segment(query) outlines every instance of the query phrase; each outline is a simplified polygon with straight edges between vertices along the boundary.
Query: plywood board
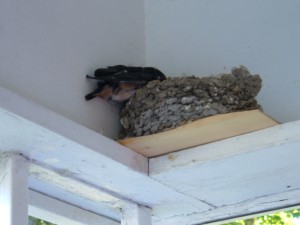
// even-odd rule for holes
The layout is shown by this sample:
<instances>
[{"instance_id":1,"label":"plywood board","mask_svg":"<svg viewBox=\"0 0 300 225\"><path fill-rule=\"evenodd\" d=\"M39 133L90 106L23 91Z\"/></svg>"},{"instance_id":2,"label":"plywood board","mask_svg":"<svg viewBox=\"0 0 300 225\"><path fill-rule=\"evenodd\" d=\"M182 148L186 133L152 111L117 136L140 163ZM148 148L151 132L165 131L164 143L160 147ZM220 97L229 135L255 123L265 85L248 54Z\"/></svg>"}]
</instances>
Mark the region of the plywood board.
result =
<instances>
[{"instance_id":1,"label":"plywood board","mask_svg":"<svg viewBox=\"0 0 300 225\"><path fill-rule=\"evenodd\" d=\"M259 110L249 110L251 111L246 111L222 114L197 120L171 130L151 135L124 139L118 141L118 142L147 157L153 157L188 148L235 136L274 126L278 124L275 120L266 115Z\"/></svg>"}]
</instances>

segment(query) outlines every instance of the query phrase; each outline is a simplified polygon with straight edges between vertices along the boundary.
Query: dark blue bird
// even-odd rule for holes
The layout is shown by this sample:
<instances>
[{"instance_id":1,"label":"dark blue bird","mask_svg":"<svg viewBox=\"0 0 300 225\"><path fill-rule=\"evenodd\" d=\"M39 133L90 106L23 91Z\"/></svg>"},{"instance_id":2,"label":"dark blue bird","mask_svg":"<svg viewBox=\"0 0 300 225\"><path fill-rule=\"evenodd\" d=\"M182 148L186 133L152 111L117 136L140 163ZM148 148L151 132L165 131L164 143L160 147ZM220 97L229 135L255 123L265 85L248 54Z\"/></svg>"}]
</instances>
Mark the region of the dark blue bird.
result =
<instances>
[{"instance_id":1,"label":"dark blue bird","mask_svg":"<svg viewBox=\"0 0 300 225\"><path fill-rule=\"evenodd\" d=\"M137 89L145 85L150 81L155 80L159 80L161 81L166 79L166 76L159 70L155 68L151 67L130 67L122 65L118 65L105 68L100 68L95 71L93 76L86 75L87 79L92 79L97 81L97 88L92 92L86 95L85 98L86 100L90 100L96 97L100 97L106 100L110 100L118 102L123 102L127 101L130 97L134 95Z\"/></svg>"}]
</instances>

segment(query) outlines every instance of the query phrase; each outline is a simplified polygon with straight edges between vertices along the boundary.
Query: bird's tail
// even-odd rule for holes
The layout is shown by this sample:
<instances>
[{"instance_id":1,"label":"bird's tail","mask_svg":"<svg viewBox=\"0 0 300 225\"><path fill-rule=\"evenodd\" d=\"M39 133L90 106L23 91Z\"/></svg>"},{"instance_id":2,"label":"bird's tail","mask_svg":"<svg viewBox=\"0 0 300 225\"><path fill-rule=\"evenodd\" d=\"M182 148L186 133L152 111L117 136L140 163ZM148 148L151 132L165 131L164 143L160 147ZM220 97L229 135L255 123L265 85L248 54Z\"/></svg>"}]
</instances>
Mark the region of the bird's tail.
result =
<instances>
[{"instance_id":1,"label":"bird's tail","mask_svg":"<svg viewBox=\"0 0 300 225\"><path fill-rule=\"evenodd\" d=\"M93 93L90 93L85 96L85 100L88 101L94 98L95 96L96 98L95 93L96 92L91 92Z\"/></svg>"}]
</instances>

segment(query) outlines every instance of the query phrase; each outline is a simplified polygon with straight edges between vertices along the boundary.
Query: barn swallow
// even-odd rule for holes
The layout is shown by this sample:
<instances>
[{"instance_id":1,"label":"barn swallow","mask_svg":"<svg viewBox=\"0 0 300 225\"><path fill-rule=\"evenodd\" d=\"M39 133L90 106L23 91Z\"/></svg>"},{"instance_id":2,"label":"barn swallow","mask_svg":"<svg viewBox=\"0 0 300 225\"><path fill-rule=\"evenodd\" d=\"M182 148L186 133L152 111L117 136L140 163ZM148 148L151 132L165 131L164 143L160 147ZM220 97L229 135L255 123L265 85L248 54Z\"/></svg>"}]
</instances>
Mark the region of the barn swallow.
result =
<instances>
[{"instance_id":1,"label":"barn swallow","mask_svg":"<svg viewBox=\"0 0 300 225\"><path fill-rule=\"evenodd\" d=\"M89 79L97 80L97 88L92 92L86 95L85 98L87 101L92 99L95 97L100 97L108 101L124 102L134 95L137 89L145 85L150 81L155 80L159 80L161 81L166 79L166 76L159 70L155 68L151 67L129 67L122 65L118 65L105 68L100 68L94 71L94 76L85 75Z\"/></svg>"}]
</instances>

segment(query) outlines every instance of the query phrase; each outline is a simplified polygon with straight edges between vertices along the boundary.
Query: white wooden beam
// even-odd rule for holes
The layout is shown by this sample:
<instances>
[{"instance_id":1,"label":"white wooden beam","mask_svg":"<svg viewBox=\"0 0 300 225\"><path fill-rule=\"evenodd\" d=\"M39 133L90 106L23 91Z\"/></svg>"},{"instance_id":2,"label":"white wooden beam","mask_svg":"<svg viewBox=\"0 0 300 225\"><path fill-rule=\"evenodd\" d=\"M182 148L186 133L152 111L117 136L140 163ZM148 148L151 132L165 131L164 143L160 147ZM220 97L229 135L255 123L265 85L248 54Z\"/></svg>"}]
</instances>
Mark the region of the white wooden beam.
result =
<instances>
[{"instance_id":1,"label":"white wooden beam","mask_svg":"<svg viewBox=\"0 0 300 225\"><path fill-rule=\"evenodd\" d=\"M46 182L64 190L75 193L85 199L88 199L95 202L103 203L109 207L116 208L121 208L123 203L122 199L113 196L113 193L109 193L99 187L96 187L83 182L79 182L79 181L67 176L62 175L55 171L53 171L31 163L29 167L29 173L30 177L42 181ZM44 190L39 190L42 191Z\"/></svg>"},{"instance_id":2,"label":"white wooden beam","mask_svg":"<svg viewBox=\"0 0 300 225\"><path fill-rule=\"evenodd\" d=\"M1 123L0 136L2 141L0 143L0 151L14 151L14 149L21 149L23 154L27 156L33 163L54 172L58 177L50 177L42 171L31 172L30 176L43 181L45 185L41 186L40 183L30 183L30 188L48 195L48 190L45 186L47 182L51 186L58 186L70 193L76 194L76 182L69 186L65 186L63 182L57 185L57 181L62 177L79 182L126 200L151 207L161 204L177 204L182 202L196 206L201 211L210 210L210 206L198 200L182 194L154 180L148 176L148 159L137 153L103 136L45 108L6 89L0 87L0 119ZM64 200L64 196L57 196L61 199ZM87 197L91 193L86 193ZM73 204L73 202L65 200Z\"/></svg>"},{"instance_id":3,"label":"white wooden beam","mask_svg":"<svg viewBox=\"0 0 300 225\"><path fill-rule=\"evenodd\" d=\"M20 155L14 154L0 154L0 201L1 223L3 225L27 225L28 223L28 163L27 159Z\"/></svg>"},{"instance_id":4,"label":"white wooden beam","mask_svg":"<svg viewBox=\"0 0 300 225\"><path fill-rule=\"evenodd\" d=\"M110 199L104 203L114 207L116 211L120 207L127 211L119 201L127 201L152 208L152 224L191 224L204 223L281 207L286 207L300 203L300 185L296 177L299 170L300 121L281 125L257 132L228 139L191 149L186 150L155 158L150 160L150 178L148 174L148 159L88 129L8 91L0 89L0 120L1 124L0 135L0 152L14 152L14 149L21 149L23 154L31 160L30 173L30 187L35 190L75 205L87 208L93 212L102 213L97 210L101 201ZM70 197L55 194L55 188L62 190ZM85 200L92 202L93 206L85 204ZM273 182L280 176L282 182ZM143 214L136 208L136 215ZM86 191L77 187L84 187Z\"/></svg>"},{"instance_id":5,"label":"white wooden beam","mask_svg":"<svg viewBox=\"0 0 300 225\"><path fill-rule=\"evenodd\" d=\"M90 225L117 225L121 223L110 219L85 210L71 205L66 203L31 190L29 190L29 215L51 222L55 224L72 225L83 225L81 224Z\"/></svg>"},{"instance_id":6,"label":"white wooden beam","mask_svg":"<svg viewBox=\"0 0 300 225\"><path fill-rule=\"evenodd\" d=\"M300 189L295 190L282 193L278 193L271 195L265 196L234 204L230 205L226 205L206 212L196 212L189 214L162 213L160 217L155 220L155 225L169 225L194 224L223 224L227 221L231 221L235 218L237 218L251 215L255 216L257 214L265 214L271 211L277 211L286 208L299 208L300 204ZM156 211L160 211L159 207L153 209L153 214L161 214Z\"/></svg>"},{"instance_id":7,"label":"white wooden beam","mask_svg":"<svg viewBox=\"0 0 300 225\"><path fill-rule=\"evenodd\" d=\"M204 201L214 206L214 209L204 212L197 212L189 214L179 214L168 217L160 218L159 224L174 224L175 220L179 224L199 224L257 213L300 204L300 184L299 179L297 179L300 168L299 160L300 154L300 121L296 121L270 128L220 141L154 158L150 160L150 176L160 182L182 193ZM154 207L154 214L159 214L160 209Z\"/></svg>"},{"instance_id":8,"label":"white wooden beam","mask_svg":"<svg viewBox=\"0 0 300 225\"><path fill-rule=\"evenodd\" d=\"M151 209L147 207L136 204L130 203L128 203L124 205L121 210L122 214L121 221L121 225L151 225Z\"/></svg>"},{"instance_id":9,"label":"white wooden beam","mask_svg":"<svg viewBox=\"0 0 300 225\"><path fill-rule=\"evenodd\" d=\"M169 171L179 170L181 168L194 167L197 165L203 164L225 159L255 151L260 151L261 149L272 148L278 146L282 146L289 143L296 142L300 142L300 120L278 125L273 127L242 135L211 143L168 154L158 157L150 159L149 166L149 172L151 176Z\"/></svg>"},{"instance_id":10,"label":"white wooden beam","mask_svg":"<svg viewBox=\"0 0 300 225\"><path fill-rule=\"evenodd\" d=\"M51 140L56 148L57 144L64 145L58 142L62 137L82 146L82 147L99 154L105 159L109 160L113 160L122 164L133 170L137 171L141 173L148 174L148 159L145 157L117 143L106 137L87 128L44 107L20 96L11 91L0 86L0 110L1 126L0 135L9 138L0 143L0 150L5 151L7 147L11 147L17 141L12 137L15 137L22 133L24 139L28 139L26 143L32 146L24 145L20 149L29 153L35 152L36 148L30 149L27 148L38 146L36 144L46 144L47 139L54 138ZM50 149L39 149L43 154L45 150L54 150L53 147ZM15 119L15 123L11 125L12 117ZM32 143L34 138L38 143ZM62 150L64 146L60 146ZM23 127L25 124L26 128Z\"/></svg>"}]
</instances>

